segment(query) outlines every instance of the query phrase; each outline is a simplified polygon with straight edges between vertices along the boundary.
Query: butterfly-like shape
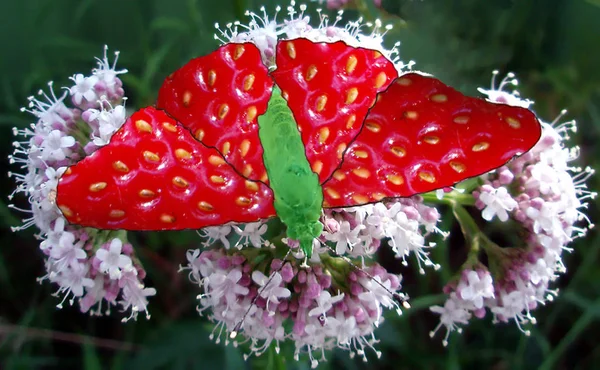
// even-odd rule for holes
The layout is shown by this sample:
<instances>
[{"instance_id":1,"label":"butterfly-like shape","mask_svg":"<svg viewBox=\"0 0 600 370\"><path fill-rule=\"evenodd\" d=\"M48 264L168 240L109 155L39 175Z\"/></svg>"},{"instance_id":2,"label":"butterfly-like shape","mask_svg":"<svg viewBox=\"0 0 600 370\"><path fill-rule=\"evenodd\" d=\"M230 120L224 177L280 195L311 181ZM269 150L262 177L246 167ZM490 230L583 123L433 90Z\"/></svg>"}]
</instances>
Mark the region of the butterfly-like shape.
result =
<instances>
[{"instance_id":1,"label":"butterfly-like shape","mask_svg":"<svg viewBox=\"0 0 600 370\"><path fill-rule=\"evenodd\" d=\"M251 43L227 44L207 56L196 58L166 78L160 90L156 107L148 107L135 112L106 145L68 169L59 180L56 203L69 222L101 229L162 230L196 229L233 222L252 222L280 215L289 231L295 221L285 222L280 206L274 205L278 195L291 190L302 192L302 181L295 183L286 176L283 190L280 176L275 174L277 156L274 147L285 152L289 145L273 142L269 144L260 140L269 129L259 119L272 113L278 95L289 112L304 150L299 161L311 167L307 176L314 179L318 209L357 206L392 198L403 197L451 186L464 179L480 175L501 166L514 157L529 150L540 139L541 127L534 114L527 109L494 103L465 96L434 78L416 73L398 74L393 64L378 51L348 46L345 42L317 43L305 39L279 41L276 50L276 68L272 72L263 64L259 49Z\"/></svg>"}]
</instances>

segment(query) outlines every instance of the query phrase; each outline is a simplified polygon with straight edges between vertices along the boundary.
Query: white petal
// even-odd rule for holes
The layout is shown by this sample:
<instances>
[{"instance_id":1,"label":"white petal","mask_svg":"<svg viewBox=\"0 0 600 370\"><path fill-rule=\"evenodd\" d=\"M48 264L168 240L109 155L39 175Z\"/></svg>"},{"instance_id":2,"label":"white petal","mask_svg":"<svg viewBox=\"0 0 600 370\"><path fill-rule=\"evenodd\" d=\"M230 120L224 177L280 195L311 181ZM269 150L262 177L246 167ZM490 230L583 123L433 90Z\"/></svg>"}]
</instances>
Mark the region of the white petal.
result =
<instances>
[{"instance_id":1,"label":"white petal","mask_svg":"<svg viewBox=\"0 0 600 370\"><path fill-rule=\"evenodd\" d=\"M116 238L112 240L109 247L110 252L119 255L117 254L121 254L122 246L122 242L120 239Z\"/></svg>"},{"instance_id":2,"label":"white petal","mask_svg":"<svg viewBox=\"0 0 600 370\"><path fill-rule=\"evenodd\" d=\"M105 249L101 248L96 251L96 256L100 261L104 261L107 257L108 255L108 251Z\"/></svg>"}]
</instances>

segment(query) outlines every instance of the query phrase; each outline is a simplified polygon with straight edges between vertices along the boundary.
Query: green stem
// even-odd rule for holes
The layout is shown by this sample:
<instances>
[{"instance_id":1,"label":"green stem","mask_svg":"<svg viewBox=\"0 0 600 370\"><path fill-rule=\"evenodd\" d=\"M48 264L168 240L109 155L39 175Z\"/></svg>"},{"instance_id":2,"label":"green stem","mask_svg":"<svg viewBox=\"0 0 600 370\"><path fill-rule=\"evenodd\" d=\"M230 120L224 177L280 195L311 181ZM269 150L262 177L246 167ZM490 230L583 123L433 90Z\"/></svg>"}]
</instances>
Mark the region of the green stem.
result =
<instances>
[{"instance_id":1,"label":"green stem","mask_svg":"<svg viewBox=\"0 0 600 370\"><path fill-rule=\"evenodd\" d=\"M546 357L544 361L538 369L552 369L556 367L556 362L560 359L564 352L568 350L570 345L579 337L582 332L589 328L595 317L600 306L600 299L598 299L589 307L585 311L570 328L570 329L550 354L550 355Z\"/></svg>"},{"instance_id":2,"label":"green stem","mask_svg":"<svg viewBox=\"0 0 600 370\"><path fill-rule=\"evenodd\" d=\"M470 248L467 260L463 266L465 268L472 268L479 263L478 253L482 249L488 257L488 267L491 273L495 276L501 277L504 270L503 263L513 250L512 248L502 248L491 240L480 230L471 216L464 207L458 204L454 204L451 209L460 225L465 238L470 243Z\"/></svg>"},{"instance_id":3,"label":"green stem","mask_svg":"<svg viewBox=\"0 0 600 370\"><path fill-rule=\"evenodd\" d=\"M436 204L440 204L452 206L455 204L458 204L464 206L475 206L475 198L469 193L462 193L455 191L449 193L445 193L441 200L438 198L435 192L431 192L420 195L423 197L424 202Z\"/></svg>"},{"instance_id":4,"label":"green stem","mask_svg":"<svg viewBox=\"0 0 600 370\"><path fill-rule=\"evenodd\" d=\"M350 269L350 265L346 261L341 258L337 257L333 257L327 254L321 254L320 257L325 270L331 275L332 279L332 285L337 286L341 290L346 292L349 288L349 284L347 280L347 277Z\"/></svg>"},{"instance_id":5,"label":"green stem","mask_svg":"<svg viewBox=\"0 0 600 370\"><path fill-rule=\"evenodd\" d=\"M478 264L479 260L479 256L480 246L486 243L482 243L482 238L485 237L478 227L474 220L465 208L459 204L453 202L452 207L452 211L461 228L461 230L470 248L465 263L463 264L463 268L468 269L472 268Z\"/></svg>"},{"instance_id":6,"label":"green stem","mask_svg":"<svg viewBox=\"0 0 600 370\"><path fill-rule=\"evenodd\" d=\"M69 134L75 138L81 145L83 148L89 141L90 143L90 138L91 130L88 124L82 120L78 120L75 125L75 129L70 131Z\"/></svg>"},{"instance_id":7,"label":"green stem","mask_svg":"<svg viewBox=\"0 0 600 370\"><path fill-rule=\"evenodd\" d=\"M471 193L480 186L482 185L482 181L480 178L476 177L475 178L471 178L463 181L456 185L456 188L459 189L465 193L469 194Z\"/></svg>"},{"instance_id":8,"label":"green stem","mask_svg":"<svg viewBox=\"0 0 600 370\"><path fill-rule=\"evenodd\" d=\"M475 221L468 212L462 205L455 202L451 202L452 211L456 218L466 239L472 241L478 238L481 233Z\"/></svg>"}]
</instances>

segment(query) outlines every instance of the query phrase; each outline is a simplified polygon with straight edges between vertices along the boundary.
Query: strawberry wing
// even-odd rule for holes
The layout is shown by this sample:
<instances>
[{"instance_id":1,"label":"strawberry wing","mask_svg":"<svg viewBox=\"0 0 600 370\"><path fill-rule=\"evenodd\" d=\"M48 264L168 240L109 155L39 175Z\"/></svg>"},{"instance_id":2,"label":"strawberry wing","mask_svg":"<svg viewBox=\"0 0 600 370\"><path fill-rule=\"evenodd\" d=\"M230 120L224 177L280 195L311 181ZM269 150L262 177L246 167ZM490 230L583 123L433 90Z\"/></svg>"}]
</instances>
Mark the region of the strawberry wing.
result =
<instances>
[{"instance_id":1,"label":"strawberry wing","mask_svg":"<svg viewBox=\"0 0 600 370\"><path fill-rule=\"evenodd\" d=\"M56 203L69 222L102 229L163 230L195 229L231 222L250 222L274 216L272 190L263 183L248 180L234 170L217 150L200 143L181 125L162 111L151 108L145 108L135 113L112 138L111 142L67 170L59 181Z\"/></svg>"},{"instance_id":2,"label":"strawberry wing","mask_svg":"<svg viewBox=\"0 0 600 370\"><path fill-rule=\"evenodd\" d=\"M327 43L317 43L301 38L278 42L276 53L277 69L271 74L282 91L293 113L304 142L307 157L314 172L318 174L321 184L328 179L341 162L344 152L360 131L368 111L374 103L377 93L385 90L397 75L394 64L377 51L349 46L343 42Z\"/></svg>"},{"instance_id":3,"label":"strawberry wing","mask_svg":"<svg viewBox=\"0 0 600 370\"><path fill-rule=\"evenodd\" d=\"M215 147L236 170L248 179L268 181L262 157L263 150L259 139L257 117L265 112L272 89L273 82L261 60L260 52L253 43L224 45L209 55L193 59L184 66L166 78L159 92L157 107L166 111L190 130L198 140L211 147Z\"/></svg>"},{"instance_id":4,"label":"strawberry wing","mask_svg":"<svg viewBox=\"0 0 600 370\"><path fill-rule=\"evenodd\" d=\"M388 197L405 197L453 185L467 178L483 174L503 165L514 157L531 149L537 142L541 134L541 126L533 113L526 109L512 106L491 103L481 99L467 97L436 79L412 73L399 77L386 92L380 94L377 102L367 117L364 128L345 154L342 165L324 185L324 207L343 207L375 202Z\"/></svg>"}]
</instances>

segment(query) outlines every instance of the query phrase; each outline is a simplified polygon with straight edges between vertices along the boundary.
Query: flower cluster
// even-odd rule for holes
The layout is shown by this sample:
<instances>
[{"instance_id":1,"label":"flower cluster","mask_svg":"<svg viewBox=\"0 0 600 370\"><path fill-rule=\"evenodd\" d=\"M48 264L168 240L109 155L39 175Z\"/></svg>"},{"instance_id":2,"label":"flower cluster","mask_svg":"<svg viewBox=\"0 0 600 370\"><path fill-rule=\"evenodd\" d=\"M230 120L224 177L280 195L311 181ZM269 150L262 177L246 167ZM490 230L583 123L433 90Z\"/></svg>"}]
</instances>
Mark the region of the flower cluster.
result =
<instances>
[{"instance_id":1,"label":"flower cluster","mask_svg":"<svg viewBox=\"0 0 600 370\"><path fill-rule=\"evenodd\" d=\"M214 37L223 44L250 42L255 44L261 52L264 64L269 67L275 66L275 48L279 39L307 38L315 42L331 42L342 41L351 46L366 48L379 51L390 60L394 62L397 69L401 71L412 66L414 62L403 63L399 58L398 49L399 43L395 44L390 50L383 45L383 38L387 31L391 29L391 25L384 26L379 19L373 23L364 23L361 19L352 22L348 22L342 27L337 25L343 20L343 11L339 11L332 23L328 16L317 9L320 18L318 27L313 27L310 23L310 17L305 14L307 6L303 4L296 7L295 1L291 1L287 9L288 18L278 23L277 18L281 9L279 5L273 18L269 18L265 8L261 7L262 15L251 12L245 14L251 19L248 25L241 24L240 22L230 23L223 29L218 24L214 25L219 33ZM371 32L366 35L363 30L371 28Z\"/></svg>"},{"instance_id":2,"label":"flower cluster","mask_svg":"<svg viewBox=\"0 0 600 370\"><path fill-rule=\"evenodd\" d=\"M269 263L256 264L242 252L228 253L225 249L188 252L190 275L203 287L204 293L199 296L199 312L211 311L210 319L218 322L213 334L218 331L217 338L223 331L236 333L241 331L250 343L251 351L260 356L275 341L277 349L281 340L292 339L296 346L296 356L303 350L307 351L315 367L318 362L314 357L314 352L320 352L338 346L364 355L364 348L372 348L373 340L372 329L382 321L382 306L389 308L397 306L390 293L400 289L400 279L395 275L388 274L382 267L374 265L361 271L350 271L346 262L333 256L319 264L302 268L296 260L286 261L271 258Z\"/></svg>"},{"instance_id":3,"label":"flower cluster","mask_svg":"<svg viewBox=\"0 0 600 370\"><path fill-rule=\"evenodd\" d=\"M566 270L561 257L563 251L570 251L568 244L575 238L584 236L593 225L582 211L587 207L586 200L595 198L596 193L587 190L586 181L594 172L589 168L582 169L569 164L578 157L578 148L569 148L564 145L570 133L577 131L575 121L559 123L564 111L553 123L542 123L542 137L533 149L493 172L481 177L481 183L472 193L476 200L475 206L480 210L482 218L489 222L498 217L500 222L514 221L526 236L520 245L512 247L497 245L481 234L474 235L473 254L482 248L488 258L488 268L473 260L466 263L460 279L449 284L446 288L448 299L443 307L438 306L432 307L432 311L441 315L439 327L445 326L447 330L445 341L451 331L460 330L458 324L466 324L472 315L482 319L486 314L486 309L492 313L495 321L505 322L512 320L528 335L529 331L522 328L523 324L536 322L531 312L539 305L552 300L558 293L548 285ZM479 89L491 101L529 108L533 101L521 99L516 91L508 92L504 90L507 86L517 86L517 81L512 73L503 79L497 88L493 82L490 90ZM584 227L577 225L583 221Z\"/></svg>"},{"instance_id":4,"label":"flower cluster","mask_svg":"<svg viewBox=\"0 0 600 370\"><path fill-rule=\"evenodd\" d=\"M126 242L125 233L95 230L67 224L55 203L58 180L68 167L107 143L113 133L117 131L125 121L124 92L119 75L128 71L116 69L117 53L114 62L110 65L105 47L104 57L100 59L90 75L77 74L71 77L73 84L62 95L57 96L50 82L48 92L39 91L39 98L30 97L28 107L21 109L36 117L37 121L24 129L14 129L14 135L24 138L14 143L14 155L8 157L11 163L19 165L25 173L9 173L19 185L10 197L22 192L29 200L30 208L26 209L10 206L31 215L22 226L13 229L19 230L35 225L40 231L40 248L46 257L47 274L39 280L48 280L58 285L57 295L63 296L59 308L68 299L71 304L78 303L81 310L99 314L118 304L134 318L138 312L147 312L147 297L155 294L154 289L144 287L143 280L145 272L134 254L132 246ZM106 303L107 309L102 308Z\"/></svg>"},{"instance_id":5,"label":"flower cluster","mask_svg":"<svg viewBox=\"0 0 600 370\"><path fill-rule=\"evenodd\" d=\"M380 203L351 208L346 210L337 210L327 211L325 221L325 230L323 234L326 240L335 243L335 253L342 255L346 253L355 258L360 258L363 262L366 257L371 257L377 250L382 240L386 240L398 259L402 259L404 265L407 265L407 258L412 251L416 255L420 273L425 273L423 266L433 266L436 270L440 266L435 264L429 259L427 250L436 244L428 243L425 238L428 233L437 232L443 233L435 226L441 217L437 209L424 205L420 197L413 197L386 203Z\"/></svg>"},{"instance_id":6,"label":"flower cluster","mask_svg":"<svg viewBox=\"0 0 600 370\"><path fill-rule=\"evenodd\" d=\"M211 312L209 318L217 323L214 333L218 331L217 340L225 333L240 333L251 342L250 350L260 356L274 340L278 348L280 340L291 339L296 345L296 354L307 351L314 367L318 362L313 354L338 347L366 357L365 349L372 348L375 341L374 331L383 320L384 309L394 309L400 312L400 300L407 308L406 296L399 292L401 276L391 274L372 260L383 239L387 241L398 258L404 260L413 252L420 264L432 265L426 250L433 245L425 243L425 234L436 231L439 215L435 209L424 205L419 197L394 202L328 211L323 218L325 230L314 246L314 255L306 262L297 241L284 239L271 244L263 239L270 225L263 223L246 224L244 228L229 225L205 229L206 245L213 245L218 239L222 246L208 250L194 250L187 253L188 264L180 269L189 273L190 280L202 287L204 293L198 296L200 313Z\"/></svg>"},{"instance_id":7,"label":"flower cluster","mask_svg":"<svg viewBox=\"0 0 600 370\"><path fill-rule=\"evenodd\" d=\"M352 1L350 0L312 0L321 4L325 3L327 8L330 9L339 9L343 8L348 5ZM381 7L381 0L373 0L373 4L378 7Z\"/></svg>"}]
</instances>

